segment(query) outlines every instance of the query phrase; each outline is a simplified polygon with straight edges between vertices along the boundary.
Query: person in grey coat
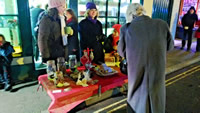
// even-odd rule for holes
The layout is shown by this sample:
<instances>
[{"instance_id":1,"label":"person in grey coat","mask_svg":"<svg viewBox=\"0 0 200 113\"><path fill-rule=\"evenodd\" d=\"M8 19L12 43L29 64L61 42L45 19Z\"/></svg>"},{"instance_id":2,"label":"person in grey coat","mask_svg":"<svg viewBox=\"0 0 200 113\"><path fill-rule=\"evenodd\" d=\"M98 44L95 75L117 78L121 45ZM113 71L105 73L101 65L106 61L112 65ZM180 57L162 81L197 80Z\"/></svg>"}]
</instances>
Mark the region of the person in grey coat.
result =
<instances>
[{"instance_id":1,"label":"person in grey coat","mask_svg":"<svg viewBox=\"0 0 200 113\"><path fill-rule=\"evenodd\" d=\"M152 19L145 15L145 10L139 3L135 3L129 5L127 9L126 16L128 24L123 25L121 29L120 40L118 46L118 52L122 57L126 57L128 65L128 96L127 103L128 101L127 109L128 113L165 113L165 102L166 98L165 79L165 75L166 53L167 51L173 49L174 45L167 23L162 20L158 19Z\"/></svg>"}]
</instances>

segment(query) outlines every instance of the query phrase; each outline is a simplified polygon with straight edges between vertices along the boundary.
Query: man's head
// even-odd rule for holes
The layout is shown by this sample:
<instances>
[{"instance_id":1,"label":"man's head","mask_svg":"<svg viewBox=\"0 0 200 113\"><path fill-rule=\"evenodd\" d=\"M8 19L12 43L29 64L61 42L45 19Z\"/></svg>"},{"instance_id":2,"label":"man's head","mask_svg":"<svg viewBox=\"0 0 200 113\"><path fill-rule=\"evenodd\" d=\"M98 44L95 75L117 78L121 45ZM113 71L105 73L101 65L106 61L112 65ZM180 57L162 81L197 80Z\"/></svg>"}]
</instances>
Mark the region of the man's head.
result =
<instances>
[{"instance_id":1,"label":"man's head","mask_svg":"<svg viewBox=\"0 0 200 113\"><path fill-rule=\"evenodd\" d=\"M135 17L141 16L146 14L146 12L144 8L141 4L137 3L131 3L133 4L129 4L129 5L126 12L126 19L127 23L131 22Z\"/></svg>"},{"instance_id":2,"label":"man's head","mask_svg":"<svg viewBox=\"0 0 200 113\"><path fill-rule=\"evenodd\" d=\"M195 13L195 9L192 5L192 7L190 7L189 12L190 14L194 14Z\"/></svg>"},{"instance_id":3,"label":"man's head","mask_svg":"<svg viewBox=\"0 0 200 113\"><path fill-rule=\"evenodd\" d=\"M0 46L2 46L5 42L5 38L1 33L0 35Z\"/></svg>"}]
</instances>

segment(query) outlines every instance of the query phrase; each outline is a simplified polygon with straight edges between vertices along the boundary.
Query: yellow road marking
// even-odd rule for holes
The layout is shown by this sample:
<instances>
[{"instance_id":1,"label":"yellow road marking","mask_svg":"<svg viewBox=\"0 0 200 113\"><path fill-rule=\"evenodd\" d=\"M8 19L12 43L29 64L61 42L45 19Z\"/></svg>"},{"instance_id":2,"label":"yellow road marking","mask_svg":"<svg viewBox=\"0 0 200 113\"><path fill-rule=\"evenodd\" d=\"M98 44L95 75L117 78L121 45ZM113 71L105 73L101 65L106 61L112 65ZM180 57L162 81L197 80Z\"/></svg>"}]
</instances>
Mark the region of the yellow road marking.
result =
<instances>
[{"instance_id":1,"label":"yellow road marking","mask_svg":"<svg viewBox=\"0 0 200 113\"><path fill-rule=\"evenodd\" d=\"M107 113L111 113L120 109L128 105L126 104L122 104L124 105L121 105L107 112Z\"/></svg>"},{"instance_id":2,"label":"yellow road marking","mask_svg":"<svg viewBox=\"0 0 200 113\"><path fill-rule=\"evenodd\" d=\"M181 78L176 79L173 81L166 84L166 87L178 81L179 80L180 80L198 71L200 71L200 69L198 69L194 71L185 75L180 77Z\"/></svg>"},{"instance_id":3,"label":"yellow road marking","mask_svg":"<svg viewBox=\"0 0 200 113\"><path fill-rule=\"evenodd\" d=\"M126 98L122 100L114 103L110 105L96 111L93 113L98 113L113 106L118 104L122 102L127 100L127 98Z\"/></svg>"},{"instance_id":4,"label":"yellow road marking","mask_svg":"<svg viewBox=\"0 0 200 113\"><path fill-rule=\"evenodd\" d=\"M200 67L200 66L198 66L191 68L191 69L184 72L173 77L166 80L165 83L175 79L183 75L187 74L187 73L196 69Z\"/></svg>"},{"instance_id":5,"label":"yellow road marking","mask_svg":"<svg viewBox=\"0 0 200 113\"><path fill-rule=\"evenodd\" d=\"M166 86L165 84L166 87L178 81L179 80L180 80L198 71L200 71L200 67L200 66L198 66L191 68L191 69L184 72L173 77L169 79L165 80ZM107 109L120 103L127 100L127 98L126 98L122 100L117 102L105 107L98 110L93 113L98 113ZM111 113L121 108L126 106L128 104L125 104L121 105L107 112L110 113ZM198 67L199 69L197 69ZM178 78L179 77L181 78ZM171 81L172 80L174 81ZM170 81L172 82L169 82Z\"/></svg>"}]
</instances>

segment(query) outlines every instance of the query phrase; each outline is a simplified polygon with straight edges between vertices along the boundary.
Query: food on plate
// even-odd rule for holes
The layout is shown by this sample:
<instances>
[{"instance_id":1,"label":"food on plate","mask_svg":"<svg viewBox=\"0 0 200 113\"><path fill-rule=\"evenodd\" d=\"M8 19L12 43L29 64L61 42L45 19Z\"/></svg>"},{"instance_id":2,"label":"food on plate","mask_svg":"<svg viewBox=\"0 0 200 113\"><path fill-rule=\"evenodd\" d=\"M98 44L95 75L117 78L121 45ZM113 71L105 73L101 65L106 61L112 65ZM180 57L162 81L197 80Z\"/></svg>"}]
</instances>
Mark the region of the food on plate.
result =
<instances>
[{"instance_id":1,"label":"food on plate","mask_svg":"<svg viewBox=\"0 0 200 113\"><path fill-rule=\"evenodd\" d=\"M101 64L103 65L97 65L94 69L98 75L102 75L115 73L116 71L110 67L109 67L105 64Z\"/></svg>"}]
</instances>

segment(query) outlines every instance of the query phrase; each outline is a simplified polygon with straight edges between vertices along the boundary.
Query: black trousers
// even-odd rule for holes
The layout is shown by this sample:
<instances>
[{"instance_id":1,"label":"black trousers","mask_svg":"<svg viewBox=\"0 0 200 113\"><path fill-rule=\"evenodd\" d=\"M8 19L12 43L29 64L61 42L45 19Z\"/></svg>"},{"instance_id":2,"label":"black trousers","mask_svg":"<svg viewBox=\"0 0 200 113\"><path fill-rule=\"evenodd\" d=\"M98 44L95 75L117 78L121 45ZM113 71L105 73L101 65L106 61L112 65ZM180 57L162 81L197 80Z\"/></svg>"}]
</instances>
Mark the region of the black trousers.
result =
<instances>
[{"instance_id":1,"label":"black trousers","mask_svg":"<svg viewBox=\"0 0 200 113\"><path fill-rule=\"evenodd\" d=\"M191 47L192 40L192 36L193 30L191 29L185 30L184 28L184 36L182 40L182 47L183 49L186 43L187 37L186 39L187 34L188 36L187 49L189 50Z\"/></svg>"},{"instance_id":2,"label":"black trousers","mask_svg":"<svg viewBox=\"0 0 200 113\"><path fill-rule=\"evenodd\" d=\"M200 38L197 38L197 40L196 51L200 51Z\"/></svg>"}]
</instances>

